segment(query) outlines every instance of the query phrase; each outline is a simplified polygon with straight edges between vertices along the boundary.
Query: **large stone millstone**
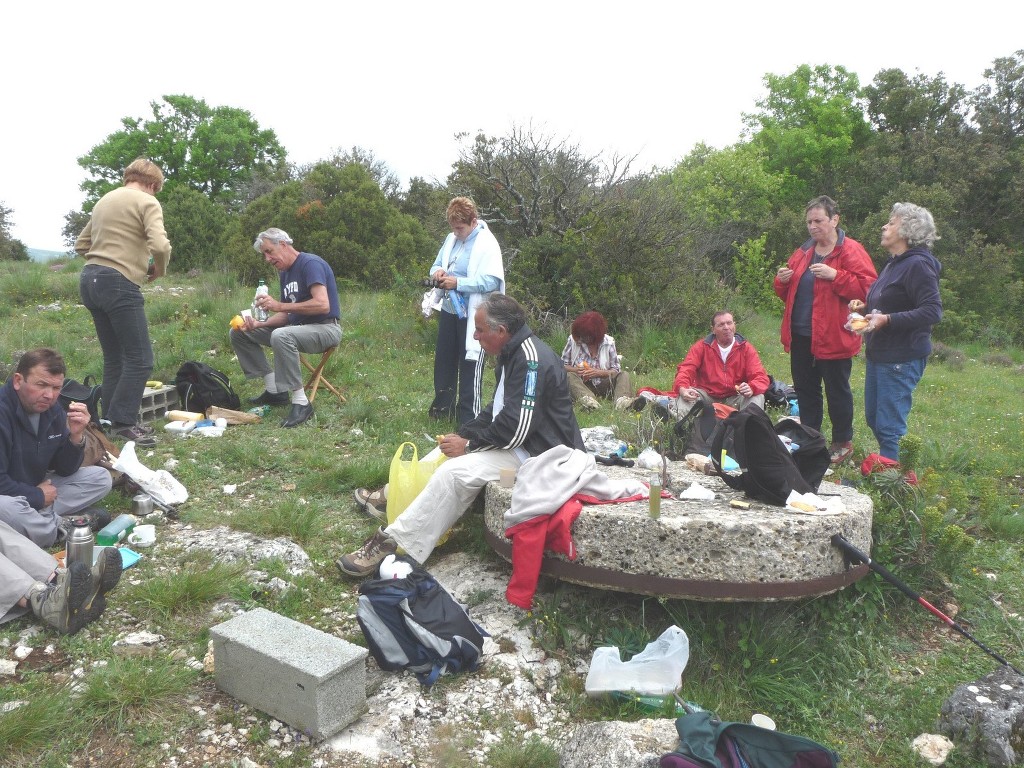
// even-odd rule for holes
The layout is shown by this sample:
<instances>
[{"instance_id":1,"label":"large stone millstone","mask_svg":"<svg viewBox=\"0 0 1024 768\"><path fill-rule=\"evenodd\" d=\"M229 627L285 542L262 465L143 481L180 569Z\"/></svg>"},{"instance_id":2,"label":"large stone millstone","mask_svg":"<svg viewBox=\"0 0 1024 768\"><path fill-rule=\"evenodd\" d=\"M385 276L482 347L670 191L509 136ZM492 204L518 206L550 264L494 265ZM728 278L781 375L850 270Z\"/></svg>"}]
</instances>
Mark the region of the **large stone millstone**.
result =
<instances>
[{"instance_id":1,"label":"large stone millstone","mask_svg":"<svg viewBox=\"0 0 1024 768\"><path fill-rule=\"evenodd\" d=\"M871 552L872 499L856 490L826 481L820 486L819 497L840 496L844 504L842 512L819 515L802 514L752 500L726 485L720 478L697 474L681 462L669 462L669 489L676 496L696 481L716 494L713 501L662 499L660 519L651 519L647 501L585 506L571 531L578 553L576 560L546 552L541 572L572 583L633 593L712 601L766 601L794 599L839 591L868 573L867 565L847 566L842 552L831 544L831 537L838 532L864 553ZM485 493L485 538L498 554L511 562L511 541L504 536L503 515L511 505L511 490L490 482ZM649 477L650 471L619 467L605 467L610 477ZM751 503L748 510L728 506L733 498Z\"/></svg>"}]
</instances>

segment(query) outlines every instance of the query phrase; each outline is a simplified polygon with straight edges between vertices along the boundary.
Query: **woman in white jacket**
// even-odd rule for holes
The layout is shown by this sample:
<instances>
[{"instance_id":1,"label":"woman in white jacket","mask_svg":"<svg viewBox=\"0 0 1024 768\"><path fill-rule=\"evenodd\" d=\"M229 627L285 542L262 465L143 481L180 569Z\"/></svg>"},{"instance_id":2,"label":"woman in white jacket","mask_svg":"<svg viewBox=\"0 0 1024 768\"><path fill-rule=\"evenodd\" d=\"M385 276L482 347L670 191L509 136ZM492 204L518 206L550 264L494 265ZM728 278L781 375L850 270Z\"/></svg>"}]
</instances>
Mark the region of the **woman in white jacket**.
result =
<instances>
[{"instance_id":1,"label":"woman in white jacket","mask_svg":"<svg viewBox=\"0 0 1024 768\"><path fill-rule=\"evenodd\" d=\"M449 420L455 417L459 426L478 416L482 406L482 382L484 354L474 336L474 316L476 308L486 295L496 291L504 294L505 282L500 246L485 223L478 219L478 212L474 202L468 197L455 197L447 206L446 217L453 232L447 236L431 268L430 275L436 286L446 291L439 316L434 371L435 396L429 410L431 418Z\"/></svg>"}]
</instances>

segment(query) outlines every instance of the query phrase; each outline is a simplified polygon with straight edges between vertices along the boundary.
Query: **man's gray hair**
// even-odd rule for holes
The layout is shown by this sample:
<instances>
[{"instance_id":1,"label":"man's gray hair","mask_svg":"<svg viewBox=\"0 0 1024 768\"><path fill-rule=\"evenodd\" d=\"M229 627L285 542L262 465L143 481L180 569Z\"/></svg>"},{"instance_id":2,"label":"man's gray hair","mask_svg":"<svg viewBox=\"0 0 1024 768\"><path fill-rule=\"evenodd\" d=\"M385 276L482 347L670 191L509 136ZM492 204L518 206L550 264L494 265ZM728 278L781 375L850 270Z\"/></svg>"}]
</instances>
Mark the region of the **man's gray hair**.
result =
<instances>
[{"instance_id":1,"label":"man's gray hair","mask_svg":"<svg viewBox=\"0 0 1024 768\"><path fill-rule=\"evenodd\" d=\"M906 241L909 246L923 246L930 249L939 238L932 214L925 208L916 204L899 202L894 204L890 216L900 218L899 235Z\"/></svg>"},{"instance_id":2,"label":"man's gray hair","mask_svg":"<svg viewBox=\"0 0 1024 768\"><path fill-rule=\"evenodd\" d=\"M487 316L487 325L493 330L497 330L503 325L510 335L514 335L526 324L527 318L525 309L512 298L500 293L491 293L480 304Z\"/></svg>"},{"instance_id":3,"label":"man's gray hair","mask_svg":"<svg viewBox=\"0 0 1024 768\"><path fill-rule=\"evenodd\" d=\"M253 246L256 251L262 253L261 246L261 241L267 240L275 244L285 243L290 244L294 241L284 230L275 227L271 227L259 233L256 237Z\"/></svg>"}]
</instances>

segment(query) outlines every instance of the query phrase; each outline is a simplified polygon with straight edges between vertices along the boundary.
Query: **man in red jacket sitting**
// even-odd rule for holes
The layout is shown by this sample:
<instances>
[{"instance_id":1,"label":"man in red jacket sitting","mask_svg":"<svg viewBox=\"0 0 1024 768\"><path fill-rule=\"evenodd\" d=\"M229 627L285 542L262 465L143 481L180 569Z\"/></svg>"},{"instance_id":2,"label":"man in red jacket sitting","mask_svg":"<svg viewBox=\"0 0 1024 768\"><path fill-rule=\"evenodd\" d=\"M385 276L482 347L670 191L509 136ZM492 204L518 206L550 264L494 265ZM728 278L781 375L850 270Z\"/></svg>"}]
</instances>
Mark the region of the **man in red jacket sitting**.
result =
<instances>
[{"instance_id":1,"label":"man in red jacket sitting","mask_svg":"<svg viewBox=\"0 0 1024 768\"><path fill-rule=\"evenodd\" d=\"M764 408L764 394L770 385L770 379L753 345L736 332L736 326L732 314L727 311L719 311L713 316L711 324L712 332L694 344L678 367L672 389L677 393L676 415L681 417L687 414L698 399L698 389L704 390L715 401L740 409L752 402Z\"/></svg>"}]
</instances>

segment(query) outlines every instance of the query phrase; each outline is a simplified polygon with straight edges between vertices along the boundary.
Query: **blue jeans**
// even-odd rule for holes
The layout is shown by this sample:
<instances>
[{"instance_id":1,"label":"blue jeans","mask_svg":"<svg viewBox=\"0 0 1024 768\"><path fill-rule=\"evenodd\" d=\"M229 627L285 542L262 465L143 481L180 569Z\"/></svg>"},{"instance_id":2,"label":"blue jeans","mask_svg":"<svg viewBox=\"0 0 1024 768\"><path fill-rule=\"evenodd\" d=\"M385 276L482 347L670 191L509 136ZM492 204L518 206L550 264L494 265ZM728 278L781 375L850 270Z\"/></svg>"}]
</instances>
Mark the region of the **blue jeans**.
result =
<instances>
[{"instance_id":1,"label":"blue jeans","mask_svg":"<svg viewBox=\"0 0 1024 768\"><path fill-rule=\"evenodd\" d=\"M911 361L892 363L878 363L867 359L864 397L866 421L879 443L879 452L882 456L899 461L899 441L907 433L906 422L912 406L913 393L924 372L927 361L925 357Z\"/></svg>"},{"instance_id":2,"label":"blue jeans","mask_svg":"<svg viewBox=\"0 0 1024 768\"><path fill-rule=\"evenodd\" d=\"M94 264L85 266L80 275L80 293L83 304L91 313L103 355L102 414L105 419L122 424L136 424L146 381L150 378L154 361L141 289L115 269Z\"/></svg>"}]
</instances>

